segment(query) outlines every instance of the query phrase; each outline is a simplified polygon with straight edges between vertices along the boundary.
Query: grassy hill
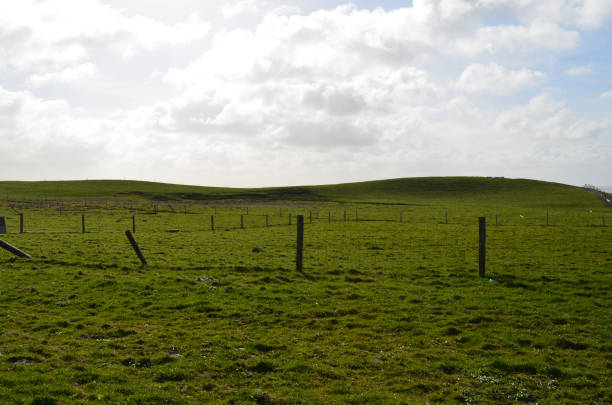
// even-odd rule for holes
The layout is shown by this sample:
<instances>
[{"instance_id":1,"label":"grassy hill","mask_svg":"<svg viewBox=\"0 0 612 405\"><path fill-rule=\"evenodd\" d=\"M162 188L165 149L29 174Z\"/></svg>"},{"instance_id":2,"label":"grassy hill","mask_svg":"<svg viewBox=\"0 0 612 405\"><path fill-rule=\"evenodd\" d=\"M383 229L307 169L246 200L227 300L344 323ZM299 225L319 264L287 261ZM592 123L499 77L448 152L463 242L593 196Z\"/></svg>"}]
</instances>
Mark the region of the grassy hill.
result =
<instances>
[{"instance_id":1,"label":"grassy hill","mask_svg":"<svg viewBox=\"0 0 612 405\"><path fill-rule=\"evenodd\" d=\"M141 199L159 201L213 201L226 200L260 202L271 201L310 201L356 203L363 202L426 205L432 202L445 205L461 204L487 206L507 206L563 208L572 207L580 208L597 207L602 204L581 188L557 183L519 179L470 177L429 177L425 178L408 178L328 185L262 188L227 188L194 186L136 181L102 180L26 182L0 181L0 196L11 198L112 198Z\"/></svg>"}]
</instances>

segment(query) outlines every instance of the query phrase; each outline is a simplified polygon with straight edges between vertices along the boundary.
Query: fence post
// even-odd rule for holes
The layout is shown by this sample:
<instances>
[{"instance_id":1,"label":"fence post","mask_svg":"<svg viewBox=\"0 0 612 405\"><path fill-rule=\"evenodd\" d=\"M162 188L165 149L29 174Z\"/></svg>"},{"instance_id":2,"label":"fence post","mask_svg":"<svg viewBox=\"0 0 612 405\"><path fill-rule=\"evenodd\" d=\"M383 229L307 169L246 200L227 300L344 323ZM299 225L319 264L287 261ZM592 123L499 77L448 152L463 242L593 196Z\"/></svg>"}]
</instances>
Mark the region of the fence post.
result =
<instances>
[{"instance_id":1,"label":"fence post","mask_svg":"<svg viewBox=\"0 0 612 405\"><path fill-rule=\"evenodd\" d=\"M158 206L156 203L154 206L154 214L158 214Z\"/></svg>"},{"instance_id":2,"label":"fence post","mask_svg":"<svg viewBox=\"0 0 612 405\"><path fill-rule=\"evenodd\" d=\"M546 217L546 224L548 227L549 223L549 211L547 208Z\"/></svg>"},{"instance_id":3,"label":"fence post","mask_svg":"<svg viewBox=\"0 0 612 405\"><path fill-rule=\"evenodd\" d=\"M19 257L26 258L31 258L31 256L30 255L11 245L4 241L0 240L0 247L1 247Z\"/></svg>"},{"instance_id":4,"label":"fence post","mask_svg":"<svg viewBox=\"0 0 612 405\"><path fill-rule=\"evenodd\" d=\"M496 226L498 226L498 214L496 214L495 219L496 222L495 223Z\"/></svg>"},{"instance_id":5,"label":"fence post","mask_svg":"<svg viewBox=\"0 0 612 405\"><path fill-rule=\"evenodd\" d=\"M445 224L448 224L448 213L446 210L445 215Z\"/></svg>"},{"instance_id":6,"label":"fence post","mask_svg":"<svg viewBox=\"0 0 612 405\"><path fill-rule=\"evenodd\" d=\"M296 266L296 270L302 273L303 269L303 237L304 223L304 219L303 215L297 215L297 243Z\"/></svg>"},{"instance_id":7,"label":"fence post","mask_svg":"<svg viewBox=\"0 0 612 405\"><path fill-rule=\"evenodd\" d=\"M213 214L211 217L211 229L213 233L215 231L214 216Z\"/></svg>"},{"instance_id":8,"label":"fence post","mask_svg":"<svg viewBox=\"0 0 612 405\"><path fill-rule=\"evenodd\" d=\"M331 213L332 212L328 211L328 223L331 223Z\"/></svg>"},{"instance_id":9,"label":"fence post","mask_svg":"<svg viewBox=\"0 0 612 405\"><path fill-rule=\"evenodd\" d=\"M241 225L241 229L244 229L244 215L241 215L240 218Z\"/></svg>"},{"instance_id":10,"label":"fence post","mask_svg":"<svg viewBox=\"0 0 612 405\"><path fill-rule=\"evenodd\" d=\"M485 272L486 250L486 217L479 217L479 276L483 278L485 277Z\"/></svg>"},{"instance_id":11,"label":"fence post","mask_svg":"<svg viewBox=\"0 0 612 405\"><path fill-rule=\"evenodd\" d=\"M246 215L249 215L249 208L247 205L246 210Z\"/></svg>"},{"instance_id":12,"label":"fence post","mask_svg":"<svg viewBox=\"0 0 612 405\"><path fill-rule=\"evenodd\" d=\"M266 227L270 226L269 225L269 215L264 216L266 217Z\"/></svg>"},{"instance_id":13,"label":"fence post","mask_svg":"<svg viewBox=\"0 0 612 405\"><path fill-rule=\"evenodd\" d=\"M147 261L139 247L135 239L132 234L128 229L125 233L131 245L138 257L142 263L142 266L147 265Z\"/></svg>"},{"instance_id":14,"label":"fence post","mask_svg":"<svg viewBox=\"0 0 612 405\"><path fill-rule=\"evenodd\" d=\"M133 215L132 218L132 231L135 235L136 231L136 228L135 215Z\"/></svg>"},{"instance_id":15,"label":"fence post","mask_svg":"<svg viewBox=\"0 0 612 405\"><path fill-rule=\"evenodd\" d=\"M344 211L344 222L348 221L347 220L347 214L345 209Z\"/></svg>"},{"instance_id":16,"label":"fence post","mask_svg":"<svg viewBox=\"0 0 612 405\"><path fill-rule=\"evenodd\" d=\"M85 216L83 213L82 218L82 232L84 235L85 231Z\"/></svg>"},{"instance_id":17,"label":"fence post","mask_svg":"<svg viewBox=\"0 0 612 405\"><path fill-rule=\"evenodd\" d=\"M309 213L309 223L312 224L312 218L313 220L312 212L311 210Z\"/></svg>"},{"instance_id":18,"label":"fence post","mask_svg":"<svg viewBox=\"0 0 612 405\"><path fill-rule=\"evenodd\" d=\"M21 213L19 214L20 218L20 234L23 234L24 232L24 217L23 213Z\"/></svg>"}]
</instances>

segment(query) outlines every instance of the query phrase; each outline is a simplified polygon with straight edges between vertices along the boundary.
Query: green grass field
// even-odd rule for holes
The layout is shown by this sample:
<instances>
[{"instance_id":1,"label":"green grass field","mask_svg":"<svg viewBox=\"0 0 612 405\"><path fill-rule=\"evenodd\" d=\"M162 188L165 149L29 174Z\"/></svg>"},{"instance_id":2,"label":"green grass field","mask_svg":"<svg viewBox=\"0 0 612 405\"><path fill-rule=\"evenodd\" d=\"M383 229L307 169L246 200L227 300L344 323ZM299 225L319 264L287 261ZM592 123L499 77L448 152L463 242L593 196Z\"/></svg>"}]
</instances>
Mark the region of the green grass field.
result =
<instances>
[{"instance_id":1,"label":"green grass field","mask_svg":"<svg viewBox=\"0 0 612 405\"><path fill-rule=\"evenodd\" d=\"M15 404L332 404L539 403L611 404L612 337L610 288L612 280L612 214L601 202L580 188L528 180L473 178L422 178L337 185L263 189L226 189L115 181L22 183L0 182L0 216L5 216L9 233L0 238L32 254L33 259L16 259L6 251L0 251L0 403ZM487 278L478 278L478 216L487 217ZM295 215L305 215L304 274L295 271ZM150 265L141 267L123 232L131 227L135 217L136 237ZM19 233L19 212L24 216L24 234ZM82 234L82 215L87 229Z\"/></svg>"}]
</instances>

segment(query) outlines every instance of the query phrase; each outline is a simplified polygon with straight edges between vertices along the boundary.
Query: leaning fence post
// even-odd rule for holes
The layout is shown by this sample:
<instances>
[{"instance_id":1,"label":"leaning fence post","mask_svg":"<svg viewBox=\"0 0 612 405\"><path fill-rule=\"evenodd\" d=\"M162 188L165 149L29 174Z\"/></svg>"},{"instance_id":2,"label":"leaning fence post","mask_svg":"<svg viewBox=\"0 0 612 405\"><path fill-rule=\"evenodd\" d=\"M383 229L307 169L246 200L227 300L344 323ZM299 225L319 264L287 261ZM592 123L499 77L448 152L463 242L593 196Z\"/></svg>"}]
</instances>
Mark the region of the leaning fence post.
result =
<instances>
[{"instance_id":1,"label":"leaning fence post","mask_svg":"<svg viewBox=\"0 0 612 405\"><path fill-rule=\"evenodd\" d=\"M138 257L142 263L142 266L147 265L147 261L139 247L135 239L132 234L128 229L125 233L131 245Z\"/></svg>"},{"instance_id":2,"label":"leaning fence post","mask_svg":"<svg viewBox=\"0 0 612 405\"><path fill-rule=\"evenodd\" d=\"M21 213L19 214L20 218L20 234L23 234L24 232L24 217L23 213Z\"/></svg>"},{"instance_id":3,"label":"leaning fence post","mask_svg":"<svg viewBox=\"0 0 612 405\"><path fill-rule=\"evenodd\" d=\"M485 272L486 250L486 217L479 217L479 276L483 278L485 277Z\"/></svg>"},{"instance_id":4,"label":"leaning fence post","mask_svg":"<svg viewBox=\"0 0 612 405\"><path fill-rule=\"evenodd\" d=\"M304 219L303 215L297 215L297 240L296 263L296 270L302 273L303 269L303 239L304 223Z\"/></svg>"},{"instance_id":5,"label":"leaning fence post","mask_svg":"<svg viewBox=\"0 0 612 405\"><path fill-rule=\"evenodd\" d=\"M26 258L31 258L31 256L30 255L11 245L4 241L0 240L0 247L1 247L19 257Z\"/></svg>"}]
</instances>

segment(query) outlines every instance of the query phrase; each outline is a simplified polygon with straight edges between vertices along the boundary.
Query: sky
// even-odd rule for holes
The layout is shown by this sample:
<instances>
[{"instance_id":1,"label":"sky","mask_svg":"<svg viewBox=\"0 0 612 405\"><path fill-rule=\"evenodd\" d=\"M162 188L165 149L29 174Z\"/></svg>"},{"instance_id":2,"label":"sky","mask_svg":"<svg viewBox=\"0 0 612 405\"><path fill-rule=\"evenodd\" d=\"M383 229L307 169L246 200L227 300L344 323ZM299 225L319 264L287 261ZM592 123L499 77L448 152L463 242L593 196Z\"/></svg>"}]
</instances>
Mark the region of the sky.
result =
<instances>
[{"instance_id":1,"label":"sky","mask_svg":"<svg viewBox=\"0 0 612 405\"><path fill-rule=\"evenodd\" d=\"M0 9L0 127L2 180L129 179L215 186L244 187L320 184L420 176L497 176L538 179L577 185L612 186L612 0L415 0L411 1L259 0L22 0L3 4Z\"/></svg>"}]
</instances>

